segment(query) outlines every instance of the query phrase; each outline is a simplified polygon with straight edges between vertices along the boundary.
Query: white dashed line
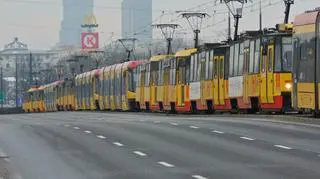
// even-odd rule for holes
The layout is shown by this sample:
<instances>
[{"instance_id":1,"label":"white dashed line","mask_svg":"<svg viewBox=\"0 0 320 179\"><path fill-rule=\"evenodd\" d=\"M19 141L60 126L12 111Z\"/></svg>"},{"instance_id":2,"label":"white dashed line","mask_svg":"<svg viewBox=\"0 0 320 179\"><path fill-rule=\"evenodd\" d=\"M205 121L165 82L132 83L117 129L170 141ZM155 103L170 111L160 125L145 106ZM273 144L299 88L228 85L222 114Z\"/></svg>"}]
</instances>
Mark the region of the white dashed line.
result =
<instances>
[{"instance_id":1,"label":"white dashed line","mask_svg":"<svg viewBox=\"0 0 320 179\"><path fill-rule=\"evenodd\" d=\"M118 142L114 142L113 144L120 147L124 146L124 145Z\"/></svg>"},{"instance_id":2,"label":"white dashed line","mask_svg":"<svg viewBox=\"0 0 320 179\"><path fill-rule=\"evenodd\" d=\"M73 127L74 129L79 130L81 128L77 127Z\"/></svg>"},{"instance_id":3,"label":"white dashed line","mask_svg":"<svg viewBox=\"0 0 320 179\"><path fill-rule=\"evenodd\" d=\"M40 125L40 123L36 123L36 125Z\"/></svg>"},{"instance_id":4,"label":"white dashed line","mask_svg":"<svg viewBox=\"0 0 320 179\"><path fill-rule=\"evenodd\" d=\"M166 162L160 161L162 162L159 162L157 163L163 166L171 168L175 166Z\"/></svg>"},{"instance_id":5,"label":"white dashed line","mask_svg":"<svg viewBox=\"0 0 320 179\"><path fill-rule=\"evenodd\" d=\"M195 126L189 126L189 128L196 129L200 128L199 127Z\"/></svg>"},{"instance_id":6,"label":"white dashed line","mask_svg":"<svg viewBox=\"0 0 320 179\"><path fill-rule=\"evenodd\" d=\"M242 139L251 141L255 140L255 139L247 137L239 137Z\"/></svg>"},{"instance_id":7,"label":"white dashed line","mask_svg":"<svg viewBox=\"0 0 320 179\"><path fill-rule=\"evenodd\" d=\"M162 123L159 121L154 121L154 123Z\"/></svg>"},{"instance_id":8,"label":"white dashed line","mask_svg":"<svg viewBox=\"0 0 320 179\"><path fill-rule=\"evenodd\" d=\"M70 125L63 125L66 127L70 127Z\"/></svg>"},{"instance_id":9,"label":"white dashed line","mask_svg":"<svg viewBox=\"0 0 320 179\"><path fill-rule=\"evenodd\" d=\"M200 179L206 179L208 178L198 175L192 175L193 178Z\"/></svg>"},{"instance_id":10,"label":"white dashed line","mask_svg":"<svg viewBox=\"0 0 320 179\"><path fill-rule=\"evenodd\" d=\"M137 155L145 157L143 156L147 156L148 155L144 153L139 151L134 151L133 153Z\"/></svg>"},{"instance_id":11,"label":"white dashed line","mask_svg":"<svg viewBox=\"0 0 320 179\"><path fill-rule=\"evenodd\" d=\"M145 122L145 120L141 119L140 122Z\"/></svg>"},{"instance_id":12,"label":"white dashed line","mask_svg":"<svg viewBox=\"0 0 320 179\"><path fill-rule=\"evenodd\" d=\"M98 138L102 139L106 139L106 137L101 135L97 135Z\"/></svg>"},{"instance_id":13,"label":"white dashed line","mask_svg":"<svg viewBox=\"0 0 320 179\"><path fill-rule=\"evenodd\" d=\"M224 132L215 130L211 132L214 132L212 133L224 134Z\"/></svg>"},{"instance_id":14,"label":"white dashed line","mask_svg":"<svg viewBox=\"0 0 320 179\"><path fill-rule=\"evenodd\" d=\"M90 131L84 131L85 133L89 134L93 133Z\"/></svg>"},{"instance_id":15,"label":"white dashed line","mask_svg":"<svg viewBox=\"0 0 320 179\"><path fill-rule=\"evenodd\" d=\"M274 145L275 147L288 150L292 149L293 148L281 145Z\"/></svg>"},{"instance_id":16,"label":"white dashed line","mask_svg":"<svg viewBox=\"0 0 320 179\"><path fill-rule=\"evenodd\" d=\"M174 126L178 126L180 124L174 123L169 123Z\"/></svg>"}]
</instances>

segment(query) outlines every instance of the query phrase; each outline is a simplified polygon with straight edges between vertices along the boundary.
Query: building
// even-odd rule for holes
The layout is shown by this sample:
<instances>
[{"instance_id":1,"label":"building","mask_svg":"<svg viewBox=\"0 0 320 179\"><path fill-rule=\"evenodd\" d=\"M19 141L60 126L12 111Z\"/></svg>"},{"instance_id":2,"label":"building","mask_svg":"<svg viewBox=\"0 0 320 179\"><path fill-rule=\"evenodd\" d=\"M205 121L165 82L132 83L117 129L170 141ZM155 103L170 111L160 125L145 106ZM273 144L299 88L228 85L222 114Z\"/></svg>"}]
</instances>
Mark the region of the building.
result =
<instances>
[{"instance_id":1,"label":"building","mask_svg":"<svg viewBox=\"0 0 320 179\"><path fill-rule=\"evenodd\" d=\"M65 46L65 45L69 45L79 47L81 46L80 38L81 36L81 30L82 32L81 26L84 22L84 17L93 14L93 0L63 0L63 18L61 22L60 39L59 44Z\"/></svg>"},{"instance_id":2,"label":"building","mask_svg":"<svg viewBox=\"0 0 320 179\"><path fill-rule=\"evenodd\" d=\"M125 38L135 38L141 43L147 43L151 41L152 39L152 0L123 0L122 3L122 37Z\"/></svg>"}]
</instances>

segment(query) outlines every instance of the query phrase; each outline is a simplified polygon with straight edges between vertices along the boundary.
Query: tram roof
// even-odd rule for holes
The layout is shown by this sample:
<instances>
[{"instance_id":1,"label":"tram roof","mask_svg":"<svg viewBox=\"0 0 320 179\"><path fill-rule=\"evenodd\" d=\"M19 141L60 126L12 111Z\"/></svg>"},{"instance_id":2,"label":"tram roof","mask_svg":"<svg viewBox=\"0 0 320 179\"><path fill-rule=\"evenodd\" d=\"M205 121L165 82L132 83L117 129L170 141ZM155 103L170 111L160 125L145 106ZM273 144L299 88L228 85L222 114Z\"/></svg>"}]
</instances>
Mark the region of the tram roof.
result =
<instances>
[{"instance_id":1,"label":"tram roof","mask_svg":"<svg viewBox=\"0 0 320 179\"><path fill-rule=\"evenodd\" d=\"M186 49L179 51L175 54L175 57L186 57L192 55L192 54L197 52L197 49L196 48L192 48L190 49Z\"/></svg>"},{"instance_id":2,"label":"tram roof","mask_svg":"<svg viewBox=\"0 0 320 179\"><path fill-rule=\"evenodd\" d=\"M150 61L154 62L162 60L167 58L169 56L167 55L155 55L157 56L152 56L150 60Z\"/></svg>"},{"instance_id":3,"label":"tram roof","mask_svg":"<svg viewBox=\"0 0 320 179\"><path fill-rule=\"evenodd\" d=\"M294 22L294 26L300 26L314 24L316 23L318 15L320 11L320 10L315 10L313 11L307 11L304 13L300 14L296 16Z\"/></svg>"}]
</instances>

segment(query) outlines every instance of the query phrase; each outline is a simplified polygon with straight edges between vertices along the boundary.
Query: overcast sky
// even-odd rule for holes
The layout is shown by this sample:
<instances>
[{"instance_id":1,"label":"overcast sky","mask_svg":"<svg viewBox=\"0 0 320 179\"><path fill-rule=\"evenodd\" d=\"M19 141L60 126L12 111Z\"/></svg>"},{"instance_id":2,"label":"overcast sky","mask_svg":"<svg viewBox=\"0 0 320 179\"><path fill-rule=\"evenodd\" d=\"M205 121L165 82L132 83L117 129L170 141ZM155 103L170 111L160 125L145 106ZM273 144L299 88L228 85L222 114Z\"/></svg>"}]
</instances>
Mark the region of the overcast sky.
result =
<instances>
[{"instance_id":1,"label":"overcast sky","mask_svg":"<svg viewBox=\"0 0 320 179\"><path fill-rule=\"evenodd\" d=\"M62 0L0 0L0 49L7 43L12 41L13 37L18 36L20 40L28 44L31 49L39 49L50 48L58 42L59 38L60 22L62 18ZM182 25L177 35L192 40L192 36L191 31L184 20L180 19L174 11L179 10L183 10L207 3L205 6L200 6L193 10L201 10L207 12L210 16L203 24L204 29L201 32L200 37L208 41L224 40L220 36L225 34L227 26L227 11L226 6L222 5L214 6L214 1L204 0L153 0L153 18L156 23L165 23L169 21ZM120 38L121 32L121 0L95 0L95 4L94 11L99 24L100 39L101 45L109 43L113 34L113 40ZM283 21L283 17L284 7L283 0L262 0L263 12L264 13L263 20L264 26L272 26ZM240 23L240 31L247 29L258 29L258 0L252 0L253 4L248 4L244 11L244 16ZM320 6L319 0L296 0L296 4L292 7L291 22L295 14L300 13L306 10L315 8L317 3ZM154 38L160 38L159 32L154 31ZM213 15L215 11L217 14ZM160 15L164 12L163 16Z\"/></svg>"}]
</instances>

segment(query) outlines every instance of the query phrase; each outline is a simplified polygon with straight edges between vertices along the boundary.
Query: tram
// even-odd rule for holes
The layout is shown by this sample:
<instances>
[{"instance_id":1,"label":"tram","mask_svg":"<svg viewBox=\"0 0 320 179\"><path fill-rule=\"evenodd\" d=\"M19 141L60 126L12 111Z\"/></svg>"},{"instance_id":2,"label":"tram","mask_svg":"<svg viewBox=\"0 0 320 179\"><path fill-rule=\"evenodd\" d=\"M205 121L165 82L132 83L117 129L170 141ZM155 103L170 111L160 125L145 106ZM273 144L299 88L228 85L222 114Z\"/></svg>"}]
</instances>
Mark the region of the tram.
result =
<instances>
[{"instance_id":1,"label":"tram","mask_svg":"<svg viewBox=\"0 0 320 179\"><path fill-rule=\"evenodd\" d=\"M305 12L296 16L294 21L293 34L293 101L293 106L297 111L302 112L313 112L317 115L319 115L319 94L320 64L318 60L320 55L319 51L320 47L320 8L316 8L316 9Z\"/></svg>"},{"instance_id":2,"label":"tram","mask_svg":"<svg viewBox=\"0 0 320 179\"><path fill-rule=\"evenodd\" d=\"M229 76L229 95L231 106L233 111L239 111L244 110L250 113L254 113L258 111L281 112L291 111L291 101L292 79L291 75L292 65L292 47L291 43L292 35L292 25L284 24L280 24L273 28L264 30L262 34L257 33L254 35L246 35L238 41L234 42L230 45Z\"/></svg>"}]
</instances>

